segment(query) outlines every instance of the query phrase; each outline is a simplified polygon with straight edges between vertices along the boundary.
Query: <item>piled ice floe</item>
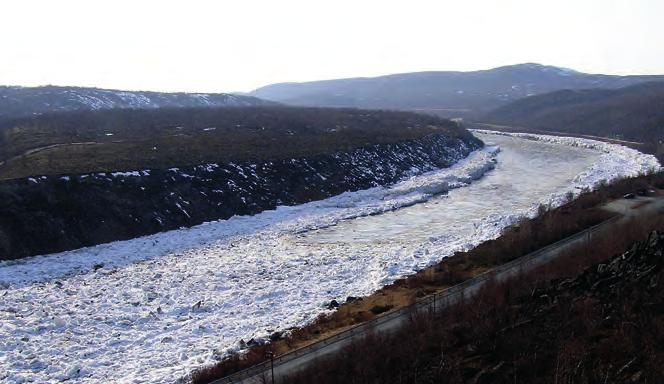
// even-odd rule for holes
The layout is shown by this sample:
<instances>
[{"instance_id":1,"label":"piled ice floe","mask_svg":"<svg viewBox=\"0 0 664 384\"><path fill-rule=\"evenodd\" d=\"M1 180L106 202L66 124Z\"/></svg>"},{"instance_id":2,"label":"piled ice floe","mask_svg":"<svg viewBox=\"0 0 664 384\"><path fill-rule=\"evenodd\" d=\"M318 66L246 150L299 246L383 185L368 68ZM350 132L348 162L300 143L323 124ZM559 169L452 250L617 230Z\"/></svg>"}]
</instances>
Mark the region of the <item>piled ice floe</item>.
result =
<instances>
[{"instance_id":1,"label":"piled ice floe","mask_svg":"<svg viewBox=\"0 0 664 384\"><path fill-rule=\"evenodd\" d=\"M389 188L372 188L294 207L282 207L253 216L245 216L132 240L0 264L0 382L135 382L168 383L238 348L240 339L267 337L271 331L307 324L325 309L325 303L332 299L369 294L381 286L463 248L491 237L511 221L501 216L488 216L471 239L439 238L412 247L344 244L328 245L302 244L297 241L296 233L332 225L340 221L390 210L427 200L433 195L469 182L492 169L496 147L478 151L452 167L408 179ZM595 185L602 178L624 177L640 172L650 159L611 145L606 156L569 188ZM574 145L576 139L561 144Z\"/></svg>"}]
</instances>

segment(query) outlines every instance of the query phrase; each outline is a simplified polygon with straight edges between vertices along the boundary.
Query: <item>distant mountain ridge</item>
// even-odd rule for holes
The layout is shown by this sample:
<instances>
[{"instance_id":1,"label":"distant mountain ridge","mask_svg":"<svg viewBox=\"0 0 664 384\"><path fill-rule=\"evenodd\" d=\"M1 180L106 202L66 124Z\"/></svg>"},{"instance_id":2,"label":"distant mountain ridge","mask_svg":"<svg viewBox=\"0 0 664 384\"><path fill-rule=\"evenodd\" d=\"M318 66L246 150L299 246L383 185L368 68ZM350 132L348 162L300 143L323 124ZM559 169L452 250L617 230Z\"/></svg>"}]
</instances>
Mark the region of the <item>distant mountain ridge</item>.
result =
<instances>
[{"instance_id":1,"label":"distant mountain ridge","mask_svg":"<svg viewBox=\"0 0 664 384\"><path fill-rule=\"evenodd\" d=\"M569 69L532 63L527 63L485 70L465 72L451 71L407 73L368 78L353 78L296 83L278 83L256 89L249 94L264 99L294 105L328 107L348 107L386 109L424 110L448 117L468 117L477 116L521 98L563 89L574 89L597 88L614 89L649 81L664 80L664 76L624 76L588 74Z\"/></svg>"},{"instance_id":2,"label":"distant mountain ridge","mask_svg":"<svg viewBox=\"0 0 664 384\"><path fill-rule=\"evenodd\" d=\"M14 118L59 111L136 108L190 107L251 106L276 105L276 103L263 100L253 97L222 93L170 93L146 91L126 91L94 88L51 86L35 87L0 86L0 119Z\"/></svg>"}]
</instances>

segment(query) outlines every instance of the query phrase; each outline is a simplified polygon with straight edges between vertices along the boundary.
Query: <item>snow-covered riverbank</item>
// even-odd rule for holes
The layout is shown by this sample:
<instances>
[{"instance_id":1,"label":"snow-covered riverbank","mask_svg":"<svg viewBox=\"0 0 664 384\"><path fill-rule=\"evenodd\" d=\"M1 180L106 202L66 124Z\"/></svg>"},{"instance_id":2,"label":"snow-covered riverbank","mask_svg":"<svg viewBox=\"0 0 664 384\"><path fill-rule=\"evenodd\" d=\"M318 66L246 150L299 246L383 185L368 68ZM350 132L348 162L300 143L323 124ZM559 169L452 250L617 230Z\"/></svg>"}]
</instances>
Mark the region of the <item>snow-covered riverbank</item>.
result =
<instances>
[{"instance_id":1,"label":"snow-covered riverbank","mask_svg":"<svg viewBox=\"0 0 664 384\"><path fill-rule=\"evenodd\" d=\"M453 233L440 233L425 240L397 239L388 243L315 242L311 238L340 222L348 223L359 222L370 215L437 199L444 205L446 201L435 196L452 188L461 196L467 184L494 168L497 147L486 147L450 168L411 178L388 188L372 188L294 207L282 207L253 216L238 217L185 229L53 255L34 257L11 263L0 263L0 382L19 382L26 380L53 382L68 379L72 382L140 382L163 383L172 382L200 365L215 361L229 351L237 349L239 340L266 336L273 331L306 324L323 311L329 300L369 294L384 285L453 253L495 236L520 216L534 213L530 209L543 201L526 201L522 211L485 214L469 223L474 228L472 236L455 237ZM601 180L637 175L653 166L651 157L618 146L604 147L590 140L571 139L552 143L549 147L584 146L594 161L572 181L554 188L548 196L552 205L559 203L566 192L594 186Z\"/></svg>"}]
</instances>

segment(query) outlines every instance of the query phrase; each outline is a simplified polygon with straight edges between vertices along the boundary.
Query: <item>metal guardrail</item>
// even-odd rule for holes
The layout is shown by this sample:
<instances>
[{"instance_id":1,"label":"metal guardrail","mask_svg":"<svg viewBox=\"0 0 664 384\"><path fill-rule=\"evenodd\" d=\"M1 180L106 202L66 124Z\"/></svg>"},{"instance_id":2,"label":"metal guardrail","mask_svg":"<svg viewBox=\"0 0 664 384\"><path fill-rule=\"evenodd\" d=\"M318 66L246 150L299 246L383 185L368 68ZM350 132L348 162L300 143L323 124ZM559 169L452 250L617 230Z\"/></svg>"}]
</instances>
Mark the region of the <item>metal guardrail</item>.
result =
<instances>
[{"instance_id":1,"label":"metal guardrail","mask_svg":"<svg viewBox=\"0 0 664 384\"><path fill-rule=\"evenodd\" d=\"M299 348L276 357L273 360L274 365L282 364L293 360L301 356L316 352L328 346L350 338L366 336L374 328L400 317L419 313L421 309L437 311L436 302L447 301L454 296L461 294L467 289L481 284L501 273L521 267L535 259L540 255L560 246L574 241L591 234L599 228L619 219L623 215L614 215L606 220L528 254L493 268L459 284L416 300L416 302L408 306L382 314L368 321L354 326L339 333L306 346ZM249 378L268 372L272 362L268 360L214 381L210 384L236 383ZM438 306L438 310L442 310L443 306Z\"/></svg>"}]
</instances>

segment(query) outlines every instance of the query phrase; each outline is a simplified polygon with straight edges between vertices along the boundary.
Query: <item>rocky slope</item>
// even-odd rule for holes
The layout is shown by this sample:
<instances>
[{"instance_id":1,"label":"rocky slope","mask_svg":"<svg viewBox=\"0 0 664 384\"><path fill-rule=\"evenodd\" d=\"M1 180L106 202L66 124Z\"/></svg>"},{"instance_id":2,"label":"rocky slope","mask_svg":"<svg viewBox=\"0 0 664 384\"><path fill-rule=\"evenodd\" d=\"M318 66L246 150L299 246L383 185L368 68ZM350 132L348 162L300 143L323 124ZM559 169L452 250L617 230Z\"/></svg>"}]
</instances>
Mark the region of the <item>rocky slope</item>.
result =
<instances>
[{"instance_id":1,"label":"rocky slope","mask_svg":"<svg viewBox=\"0 0 664 384\"><path fill-rule=\"evenodd\" d=\"M42 177L11 180L0 183L0 259L9 259L70 249L144 235L238 215L253 214L282 205L298 204L356 190L393 183L407 176L449 166L481 146L482 142L471 136L453 137L438 133L398 143L370 145L345 151L269 161L207 164L173 169Z\"/></svg>"},{"instance_id":2,"label":"rocky slope","mask_svg":"<svg viewBox=\"0 0 664 384\"><path fill-rule=\"evenodd\" d=\"M0 86L0 120L10 118L29 116L49 112L88 109L92 110L120 108L148 108L181 107L243 106L273 105L273 103L248 96L242 96L229 94L185 93L170 93L112 90L92 88L48 86L40 87L15 87Z\"/></svg>"},{"instance_id":3,"label":"rocky slope","mask_svg":"<svg viewBox=\"0 0 664 384\"><path fill-rule=\"evenodd\" d=\"M583 73L568 69L529 63L478 71L465 72L445 71L397 74L372 78L355 78L296 83L283 83L270 85L254 90L251 95L269 100L295 105L334 107L354 107L369 108L422 110L448 117L472 117L515 100L534 95L565 89L603 88L613 89L648 81L663 80L663 76L617 76Z\"/></svg>"}]
</instances>

